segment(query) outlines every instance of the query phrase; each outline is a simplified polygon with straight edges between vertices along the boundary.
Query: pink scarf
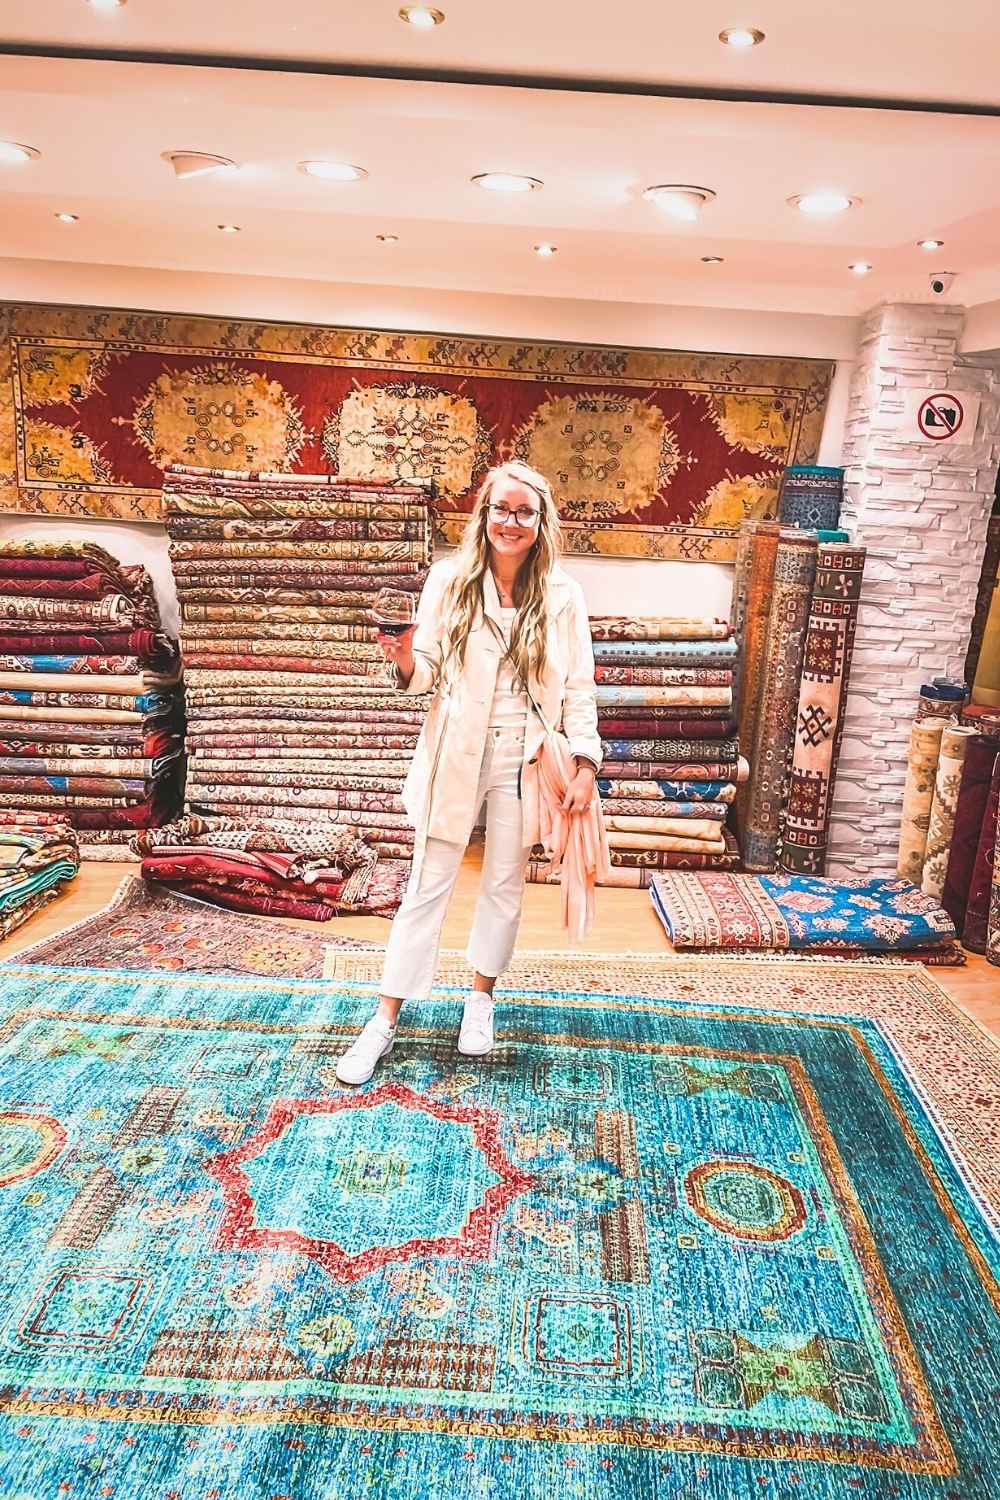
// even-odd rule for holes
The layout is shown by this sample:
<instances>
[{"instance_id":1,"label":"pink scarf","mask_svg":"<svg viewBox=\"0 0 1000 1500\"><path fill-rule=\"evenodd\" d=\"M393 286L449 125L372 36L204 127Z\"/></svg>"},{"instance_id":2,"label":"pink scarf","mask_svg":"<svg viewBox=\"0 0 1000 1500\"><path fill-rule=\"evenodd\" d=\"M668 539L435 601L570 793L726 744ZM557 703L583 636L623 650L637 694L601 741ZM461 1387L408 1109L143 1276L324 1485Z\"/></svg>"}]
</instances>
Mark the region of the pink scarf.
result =
<instances>
[{"instance_id":1,"label":"pink scarf","mask_svg":"<svg viewBox=\"0 0 1000 1500\"><path fill-rule=\"evenodd\" d=\"M582 940L594 921L596 880L610 878L608 846L599 797L595 796L588 809L580 813L567 813L561 808L569 784L576 774L576 763L564 734L548 731L535 760L528 764L521 775L525 844L541 843L549 863L548 874L561 874L563 924L577 941Z\"/></svg>"}]
</instances>

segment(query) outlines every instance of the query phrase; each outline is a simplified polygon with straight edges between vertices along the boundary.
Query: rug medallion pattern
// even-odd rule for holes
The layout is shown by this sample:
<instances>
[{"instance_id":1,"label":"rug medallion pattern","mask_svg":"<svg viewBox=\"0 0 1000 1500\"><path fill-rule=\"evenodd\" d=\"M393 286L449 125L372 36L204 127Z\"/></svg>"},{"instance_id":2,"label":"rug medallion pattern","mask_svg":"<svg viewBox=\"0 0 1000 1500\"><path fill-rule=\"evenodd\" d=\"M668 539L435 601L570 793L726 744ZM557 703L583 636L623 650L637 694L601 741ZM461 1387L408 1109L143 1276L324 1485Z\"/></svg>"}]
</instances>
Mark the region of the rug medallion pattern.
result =
<instances>
[{"instance_id":1,"label":"rug medallion pattern","mask_svg":"<svg viewBox=\"0 0 1000 1500\"><path fill-rule=\"evenodd\" d=\"M667 1496L777 1494L828 1500L846 1494L986 1500L996 1479L997 1250L973 1195L878 1026L863 1017L783 1014L709 1002L547 991L514 993L503 1004L499 1047L488 1061L461 1059L454 1047L458 995L443 993L414 1013L385 1068L360 1091L337 1085L333 1061L370 1009L370 988L352 983L10 967L0 1048L0 1215L4 1216L0 1350L0 1467L4 1494L258 1497L409 1496L590 1494Z\"/></svg>"}]
</instances>

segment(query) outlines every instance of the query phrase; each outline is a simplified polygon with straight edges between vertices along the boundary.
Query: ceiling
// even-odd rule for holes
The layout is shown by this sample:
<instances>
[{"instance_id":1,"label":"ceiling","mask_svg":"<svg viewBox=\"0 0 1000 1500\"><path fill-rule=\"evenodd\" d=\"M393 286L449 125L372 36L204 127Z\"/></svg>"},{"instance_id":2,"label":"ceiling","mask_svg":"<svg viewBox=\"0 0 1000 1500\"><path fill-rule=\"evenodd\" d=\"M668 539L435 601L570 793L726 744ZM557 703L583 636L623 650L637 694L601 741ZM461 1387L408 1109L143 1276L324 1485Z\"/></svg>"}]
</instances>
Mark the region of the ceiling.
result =
<instances>
[{"instance_id":1,"label":"ceiling","mask_svg":"<svg viewBox=\"0 0 1000 1500\"><path fill-rule=\"evenodd\" d=\"M951 0L943 6L905 0L840 0L835 8L819 0L746 0L702 0L686 7L657 0L618 0L606 6L587 0L438 0L447 22L426 33L400 23L395 0L210 0L129 1L124 7L101 13L82 0L0 0L0 39L6 42L336 62L382 67L441 69L618 80L708 88L734 88L1000 105L1000 74L996 66L997 20L994 0ZM755 25L766 33L766 44L745 54L719 46L718 31L737 24Z\"/></svg>"},{"instance_id":2,"label":"ceiling","mask_svg":"<svg viewBox=\"0 0 1000 1500\"><path fill-rule=\"evenodd\" d=\"M928 301L931 270L959 272L950 300L972 305L1000 298L1000 119L966 114L661 97L621 93L216 67L0 56L0 137L36 146L42 158L28 166L0 168L0 256L570 298L853 315L883 298ZM985 4L953 4L940 36L902 23L903 5L841 6L834 29L787 3L760 4L747 20L770 32L764 47L736 56L714 39L733 14L713 5L665 23L663 4L619 4L611 14L512 0L502 8L468 0L432 33L416 33L396 20L393 0L350 6L299 0L149 7L141 0L104 15L80 0L36 0L30 8L0 0L0 40L336 59L383 67L398 65L606 77L672 84L857 92L1000 102ZM666 181L697 183L718 193L697 225L677 225L640 196L644 185ZM235 158L239 172L178 181L159 154L171 148L196 148ZM786 204L789 195L830 186L864 201L838 219L810 221ZM468 180L486 169L522 172L544 179L543 191L518 197L485 193ZM296 162L315 157L352 161L368 169L367 181L346 186L320 182L296 171ZM947 242L934 257L914 247L928 234ZM531 249L541 239L557 243L559 255L543 261ZM862 279L846 269L860 259L876 268ZM56 222L59 209L81 215L73 226ZM378 232L400 236L394 247L378 243ZM241 225L239 235L219 233L223 221ZM702 255L722 255L722 266L703 265Z\"/></svg>"}]
</instances>

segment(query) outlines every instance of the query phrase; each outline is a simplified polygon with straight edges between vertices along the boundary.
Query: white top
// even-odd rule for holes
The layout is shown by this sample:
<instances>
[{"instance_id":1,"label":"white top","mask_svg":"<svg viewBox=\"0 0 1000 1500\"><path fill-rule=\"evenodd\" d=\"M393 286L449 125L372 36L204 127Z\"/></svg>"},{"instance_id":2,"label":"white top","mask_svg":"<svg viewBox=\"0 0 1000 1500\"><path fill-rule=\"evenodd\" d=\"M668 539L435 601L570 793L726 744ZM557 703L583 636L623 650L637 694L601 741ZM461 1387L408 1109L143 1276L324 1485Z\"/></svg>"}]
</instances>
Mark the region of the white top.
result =
<instances>
[{"instance_id":1,"label":"white top","mask_svg":"<svg viewBox=\"0 0 1000 1500\"><path fill-rule=\"evenodd\" d=\"M518 688L512 662L504 655L498 669L495 688L490 713L489 728L516 729L524 733L529 705L526 693ZM511 631L516 612L515 608L501 608L500 613L502 630L505 643L509 645Z\"/></svg>"}]
</instances>

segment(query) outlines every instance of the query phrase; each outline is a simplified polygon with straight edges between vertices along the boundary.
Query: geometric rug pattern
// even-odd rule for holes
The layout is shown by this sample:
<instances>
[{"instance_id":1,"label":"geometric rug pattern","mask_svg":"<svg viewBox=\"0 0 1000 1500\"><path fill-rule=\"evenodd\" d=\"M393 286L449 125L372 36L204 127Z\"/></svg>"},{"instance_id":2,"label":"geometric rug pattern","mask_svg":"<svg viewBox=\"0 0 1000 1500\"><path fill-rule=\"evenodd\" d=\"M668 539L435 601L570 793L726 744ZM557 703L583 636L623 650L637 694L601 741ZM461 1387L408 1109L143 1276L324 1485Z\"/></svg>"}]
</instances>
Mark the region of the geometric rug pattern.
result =
<instances>
[{"instance_id":1,"label":"geometric rug pattern","mask_svg":"<svg viewBox=\"0 0 1000 1500\"><path fill-rule=\"evenodd\" d=\"M997 1245L981 1190L960 1164L961 1125L929 1109L917 1049L904 1058L877 1023L879 986L903 981L871 973L868 1013L785 1012L722 1001L710 977L667 999L575 989L516 989L502 1000L497 1051L480 1061L456 1054L457 996L443 992L406 1014L392 1057L362 1090L337 1085L333 1062L371 1009L371 986L347 979L294 981L13 967L5 970L0 1055L0 1486L3 1495L282 1500L525 1495L769 1496L989 1500L1000 1486ZM982 1073L967 1082L986 1088L996 1058L981 1038Z\"/></svg>"}]
</instances>

